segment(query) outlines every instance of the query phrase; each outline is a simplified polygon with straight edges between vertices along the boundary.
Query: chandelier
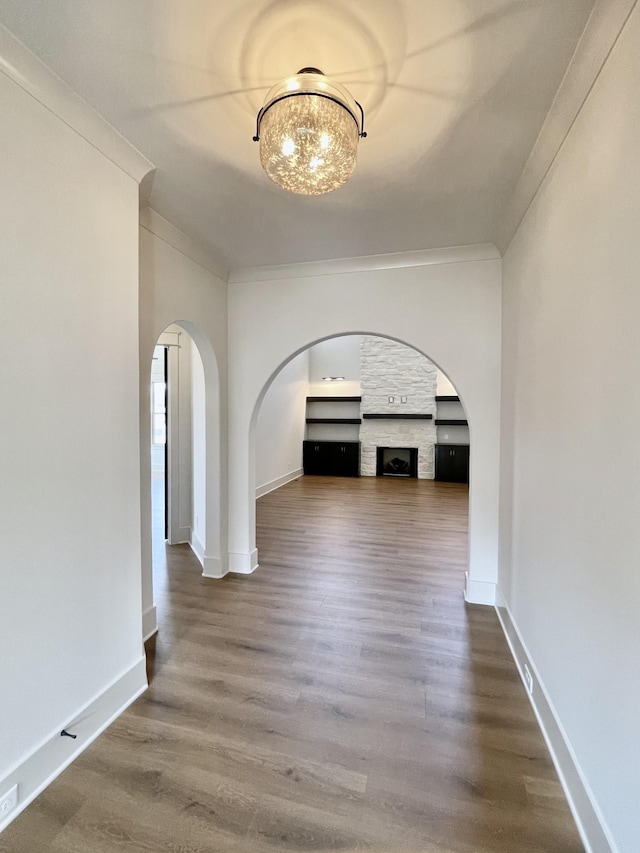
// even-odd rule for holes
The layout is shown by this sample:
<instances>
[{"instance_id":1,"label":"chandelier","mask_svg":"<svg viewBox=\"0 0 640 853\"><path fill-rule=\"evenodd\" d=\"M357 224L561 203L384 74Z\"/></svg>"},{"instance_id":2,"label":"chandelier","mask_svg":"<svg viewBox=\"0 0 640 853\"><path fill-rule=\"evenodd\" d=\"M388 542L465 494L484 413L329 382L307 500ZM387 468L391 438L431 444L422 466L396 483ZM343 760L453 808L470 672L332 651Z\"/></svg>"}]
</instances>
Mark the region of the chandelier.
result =
<instances>
[{"instance_id":1,"label":"chandelier","mask_svg":"<svg viewBox=\"0 0 640 853\"><path fill-rule=\"evenodd\" d=\"M269 178L285 190L304 195L317 195L332 191L347 182L355 167L359 139L367 135L364 131L364 110L342 85L331 80L316 68L303 68L294 76L281 81L268 92L264 105L258 113L254 141L259 142L261 164Z\"/></svg>"}]
</instances>

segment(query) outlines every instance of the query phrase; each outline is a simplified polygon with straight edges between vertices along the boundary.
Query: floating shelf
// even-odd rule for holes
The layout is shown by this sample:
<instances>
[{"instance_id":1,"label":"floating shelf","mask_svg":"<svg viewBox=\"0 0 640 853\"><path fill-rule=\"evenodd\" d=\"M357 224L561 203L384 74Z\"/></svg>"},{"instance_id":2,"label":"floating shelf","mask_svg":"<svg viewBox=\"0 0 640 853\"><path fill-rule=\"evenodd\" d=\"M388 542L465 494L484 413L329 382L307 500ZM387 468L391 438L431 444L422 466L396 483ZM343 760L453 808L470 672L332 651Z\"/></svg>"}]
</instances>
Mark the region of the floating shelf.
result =
<instances>
[{"instance_id":1,"label":"floating shelf","mask_svg":"<svg viewBox=\"0 0 640 853\"><path fill-rule=\"evenodd\" d=\"M389 413L363 413L362 418L365 419L378 419L401 420L430 420L434 417L432 414L420 413L407 413L403 414Z\"/></svg>"},{"instance_id":2,"label":"floating shelf","mask_svg":"<svg viewBox=\"0 0 640 853\"><path fill-rule=\"evenodd\" d=\"M468 420L464 419L436 419L434 423L438 426L468 426Z\"/></svg>"},{"instance_id":3,"label":"floating shelf","mask_svg":"<svg viewBox=\"0 0 640 853\"><path fill-rule=\"evenodd\" d=\"M438 402L460 402L460 397L456 395L436 395L435 399L437 403Z\"/></svg>"},{"instance_id":4,"label":"floating shelf","mask_svg":"<svg viewBox=\"0 0 640 853\"><path fill-rule=\"evenodd\" d=\"M361 424L361 419L359 418L306 418L306 424Z\"/></svg>"},{"instance_id":5,"label":"floating shelf","mask_svg":"<svg viewBox=\"0 0 640 853\"><path fill-rule=\"evenodd\" d=\"M328 402L361 402L361 396L308 396L306 399L307 403Z\"/></svg>"}]
</instances>

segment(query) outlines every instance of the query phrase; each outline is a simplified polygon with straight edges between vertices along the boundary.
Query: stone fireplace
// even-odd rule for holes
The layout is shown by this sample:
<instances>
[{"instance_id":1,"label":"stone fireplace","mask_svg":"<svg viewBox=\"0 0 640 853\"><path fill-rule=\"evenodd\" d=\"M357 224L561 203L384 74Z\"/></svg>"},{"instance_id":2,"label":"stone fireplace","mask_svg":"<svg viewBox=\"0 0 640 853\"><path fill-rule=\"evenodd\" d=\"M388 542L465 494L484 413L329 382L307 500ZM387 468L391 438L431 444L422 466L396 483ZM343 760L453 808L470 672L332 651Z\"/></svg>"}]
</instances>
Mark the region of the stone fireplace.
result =
<instances>
[{"instance_id":1,"label":"stone fireplace","mask_svg":"<svg viewBox=\"0 0 640 853\"><path fill-rule=\"evenodd\" d=\"M376 476L378 468L378 448L415 449L417 453L417 478L433 479L435 472L434 460L436 437L436 409L437 367L423 355L405 345L379 337L363 336L360 345L361 393L361 415L363 419L360 430L362 476ZM423 416L431 414L432 419L428 420Z\"/></svg>"},{"instance_id":2,"label":"stone fireplace","mask_svg":"<svg viewBox=\"0 0 640 853\"><path fill-rule=\"evenodd\" d=\"M408 447L404 448L396 447L377 447L377 455L376 476L384 476L418 478L418 448Z\"/></svg>"}]
</instances>

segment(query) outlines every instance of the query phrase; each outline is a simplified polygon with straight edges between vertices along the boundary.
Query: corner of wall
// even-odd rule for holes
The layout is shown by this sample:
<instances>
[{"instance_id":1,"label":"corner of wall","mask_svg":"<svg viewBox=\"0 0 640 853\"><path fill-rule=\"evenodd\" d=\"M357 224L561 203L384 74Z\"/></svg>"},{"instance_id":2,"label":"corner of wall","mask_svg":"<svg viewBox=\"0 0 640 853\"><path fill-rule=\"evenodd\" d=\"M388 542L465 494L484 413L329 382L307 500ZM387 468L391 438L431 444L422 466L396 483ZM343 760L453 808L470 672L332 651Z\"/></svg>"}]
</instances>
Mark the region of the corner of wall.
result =
<instances>
[{"instance_id":1,"label":"corner of wall","mask_svg":"<svg viewBox=\"0 0 640 853\"><path fill-rule=\"evenodd\" d=\"M502 628L528 697L530 701L587 853L618 853L618 849L596 804L592 793L538 671L527 649L501 589L496 587L495 608Z\"/></svg>"}]
</instances>

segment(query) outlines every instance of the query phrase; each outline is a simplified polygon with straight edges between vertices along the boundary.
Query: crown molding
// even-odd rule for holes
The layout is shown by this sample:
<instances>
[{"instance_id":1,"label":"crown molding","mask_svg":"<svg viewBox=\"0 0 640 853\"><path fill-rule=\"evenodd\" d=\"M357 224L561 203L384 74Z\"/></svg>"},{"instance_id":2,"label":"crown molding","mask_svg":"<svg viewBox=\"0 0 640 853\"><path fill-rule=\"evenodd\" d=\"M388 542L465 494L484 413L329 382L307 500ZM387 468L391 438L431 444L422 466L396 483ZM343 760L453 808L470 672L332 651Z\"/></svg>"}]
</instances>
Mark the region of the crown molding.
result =
<instances>
[{"instance_id":1,"label":"crown molding","mask_svg":"<svg viewBox=\"0 0 640 853\"><path fill-rule=\"evenodd\" d=\"M195 242L151 207L145 207L140 210L140 226L226 283L229 277L229 272L227 268L217 262Z\"/></svg>"},{"instance_id":2,"label":"crown molding","mask_svg":"<svg viewBox=\"0 0 640 853\"><path fill-rule=\"evenodd\" d=\"M545 179L573 126L630 16L638 0L597 0L532 150L505 210L497 243L504 254Z\"/></svg>"},{"instance_id":3,"label":"crown molding","mask_svg":"<svg viewBox=\"0 0 640 853\"><path fill-rule=\"evenodd\" d=\"M155 166L133 146L24 45L5 27L0 24L0 71L99 151L138 183L150 172L154 170Z\"/></svg>"},{"instance_id":4,"label":"crown molding","mask_svg":"<svg viewBox=\"0 0 640 853\"><path fill-rule=\"evenodd\" d=\"M310 277L419 266L459 263L472 261L501 259L500 253L493 243L386 254L260 267L240 268L232 270L229 279L229 284Z\"/></svg>"}]
</instances>

